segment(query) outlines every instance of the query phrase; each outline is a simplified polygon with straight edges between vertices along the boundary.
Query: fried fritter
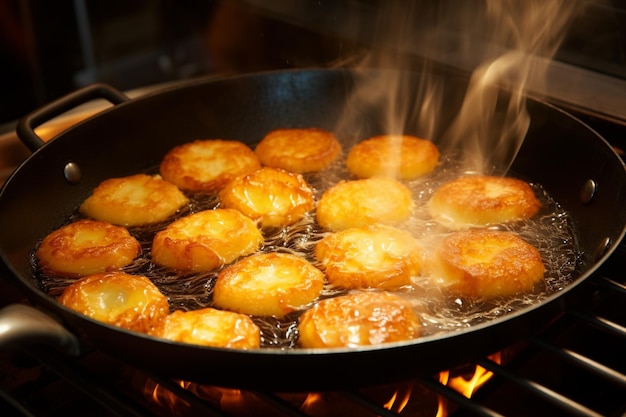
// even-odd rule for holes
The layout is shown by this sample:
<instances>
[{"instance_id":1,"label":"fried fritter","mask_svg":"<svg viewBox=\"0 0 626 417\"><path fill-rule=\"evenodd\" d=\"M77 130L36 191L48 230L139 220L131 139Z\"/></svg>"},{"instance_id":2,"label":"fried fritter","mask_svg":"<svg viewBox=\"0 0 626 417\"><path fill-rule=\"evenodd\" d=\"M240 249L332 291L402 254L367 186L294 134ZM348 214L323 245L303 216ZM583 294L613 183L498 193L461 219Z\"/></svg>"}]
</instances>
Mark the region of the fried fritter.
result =
<instances>
[{"instance_id":1,"label":"fried fritter","mask_svg":"<svg viewBox=\"0 0 626 417\"><path fill-rule=\"evenodd\" d=\"M187 197L173 184L164 180L159 176L150 176L143 173L126 177L108 179L99 184L92 193L80 206L80 212L89 217L123 226L135 226L156 223L167 219L188 202Z\"/></svg>"},{"instance_id":2,"label":"fried fritter","mask_svg":"<svg viewBox=\"0 0 626 417\"><path fill-rule=\"evenodd\" d=\"M213 270L232 262L238 258L254 252L259 249L264 240L262 235L254 221L234 209L216 209L201 211L179 219L170 224L167 228L156 233L152 246L152 259L156 264L181 271L204 272Z\"/></svg>"},{"instance_id":3,"label":"fried fritter","mask_svg":"<svg viewBox=\"0 0 626 417\"><path fill-rule=\"evenodd\" d=\"M384 176L396 178L403 180L411 180L429 173L433 171L437 165L440 155L436 146L431 141L408 135L380 135L364 140L352 147L347 156L346 164L350 172L358 178L367 178L379 176Z\"/></svg>"},{"instance_id":4,"label":"fried fritter","mask_svg":"<svg viewBox=\"0 0 626 417\"><path fill-rule=\"evenodd\" d=\"M423 251L417 240L407 231L383 225L374 225L366 228L352 228L328 235L316 245L315 253L331 285L348 289L376 288L381 289L395 289L405 285L409 285L412 276L417 276L421 271Z\"/></svg>"},{"instance_id":5,"label":"fried fritter","mask_svg":"<svg viewBox=\"0 0 626 417\"><path fill-rule=\"evenodd\" d=\"M511 232L497 231L485 229L472 229L453 233L440 243L426 262L425 268L434 281L440 284L451 293L472 297L489 298L500 296L506 296L529 291L544 279L545 268L539 250Z\"/></svg>"},{"instance_id":6,"label":"fried fritter","mask_svg":"<svg viewBox=\"0 0 626 417\"><path fill-rule=\"evenodd\" d=\"M144 333L151 333L169 313L169 308L167 299L147 277L127 274L122 272L111 272L87 276L73 283L66 288L58 300L62 304L71 309L99 321L127 329Z\"/></svg>"},{"instance_id":7,"label":"fried fritter","mask_svg":"<svg viewBox=\"0 0 626 417\"><path fill-rule=\"evenodd\" d=\"M474 226L484 226L531 218L542 207L533 190L527 182L515 178L477 175L461 177L443 184L435 191L428 204L429 211L434 218L443 224L453 229L459 229Z\"/></svg>"},{"instance_id":8,"label":"fried fritter","mask_svg":"<svg viewBox=\"0 0 626 417\"><path fill-rule=\"evenodd\" d=\"M341 145L333 133L319 128L286 128L271 131L256 145L255 152L263 165L278 168L297 173L306 173L322 171L338 158L342 150Z\"/></svg>"},{"instance_id":9,"label":"fried fritter","mask_svg":"<svg viewBox=\"0 0 626 417\"><path fill-rule=\"evenodd\" d=\"M261 166L258 157L247 145L239 141L215 139L208 139L204 140L198 140L180 145L170 150L164 157L160 165L160 172L164 179L174 184L182 190L187 191L210 193L216 192L233 179L256 170Z\"/></svg>"},{"instance_id":10,"label":"fried fritter","mask_svg":"<svg viewBox=\"0 0 626 417\"><path fill-rule=\"evenodd\" d=\"M355 347L365 345L374 345L417 338L420 334L420 321L410 304L398 296L388 292L360 292L323 300L302 314L298 326L300 347L308 348Z\"/></svg>"},{"instance_id":11,"label":"fried fritter","mask_svg":"<svg viewBox=\"0 0 626 417\"><path fill-rule=\"evenodd\" d=\"M318 204L316 214L317 222L323 227L332 231L338 231L354 227L363 227L378 223L390 225L398 224L406 220L411 215L414 205L410 189L394 178L379 177L352 181L341 181L324 192Z\"/></svg>"},{"instance_id":12,"label":"fried fritter","mask_svg":"<svg viewBox=\"0 0 626 417\"><path fill-rule=\"evenodd\" d=\"M301 175L276 168L264 167L249 174L236 178L220 191L219 196L222 207L235 209L254 220L259 221L261 227L278 227L290 225L300 220L308 212L314 208L313 192Z\"/></svg>"},{"instance_id":13,"label":"fried fritter","mask_svg":"<svg viewBox=\"0 0 626 417\"><path fill-rule=\"evenodd\" d=\"M154 330L152 335L174 341L191 344L224 348L243 349L254 349L260 347L260 329L248 316L241 314L209 308L205 308L197 310L184 312L179 310L172 313L163 320L161 326Z\"/></svg>"},{"instance_id":14,"label":"fried fritter","mask_svg":"<svg viewBox=\"0 0 626 417\"><path fill-rule=\"evenodd\" d=\"M63 226L44 237L36 252L36 256L39 266L44 273L48 275L78 277L119 269L129 264L140 254L141 248L140 243L123 227L101 221L84 219Z\"/></svg>"},{"instance_id":15,"label":"fried fritter","mask_svg":"<svg viewBox=\"0 0 626 417\"><path fill-rule=\"evenodd\" d=\"M234 264L220 272L213 291L213 300L216 306L224 309L246 314L258 316L272 316L280 318L315 301L322 291L324 284L324 276L322 272L304 259L297 256L285 253L264 253L250 256Z\"/></svg>"}]
</instances>

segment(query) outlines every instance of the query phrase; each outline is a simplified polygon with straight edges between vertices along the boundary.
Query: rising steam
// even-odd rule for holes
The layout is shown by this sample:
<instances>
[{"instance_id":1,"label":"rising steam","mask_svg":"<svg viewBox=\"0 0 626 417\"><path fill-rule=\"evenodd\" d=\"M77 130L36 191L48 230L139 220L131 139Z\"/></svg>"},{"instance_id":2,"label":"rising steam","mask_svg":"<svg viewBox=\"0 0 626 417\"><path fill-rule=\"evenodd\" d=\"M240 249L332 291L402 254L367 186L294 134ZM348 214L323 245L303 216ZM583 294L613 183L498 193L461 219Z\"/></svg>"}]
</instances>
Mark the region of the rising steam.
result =
<instances>
[{"instance_id":1,"label":"rising steam","mask_svg":"<svg viewBox=\"0 0 626 417\"><path fill-rule=\"evenodd\" d=\"M546 65L558 50L574 14L580 10L580 3L570 0L473 0L469 1L441 1L434 5L429 2L384 2L384 9L378 10L371 49L359 63L358 68L381 68L394 69L415 68L414 52L424 58L419 63L421 74L418 81L408 81L402 72L386 71L365 77L341 121L340 131L350 129L352 140L357 141L372 133L409 133L435 140L444 153L453 150L460 151L466 168L472 171L486 173L506 173L522 143L530 123L525 107L529 80L535 83L542 81ZM458 91L448 85L450 77L440 78L434 69L442 58L445 62L471 63L471 75ZM379 123L361 123L370 108L383 109L384 120Z\"/></svg>"}]
</instances>

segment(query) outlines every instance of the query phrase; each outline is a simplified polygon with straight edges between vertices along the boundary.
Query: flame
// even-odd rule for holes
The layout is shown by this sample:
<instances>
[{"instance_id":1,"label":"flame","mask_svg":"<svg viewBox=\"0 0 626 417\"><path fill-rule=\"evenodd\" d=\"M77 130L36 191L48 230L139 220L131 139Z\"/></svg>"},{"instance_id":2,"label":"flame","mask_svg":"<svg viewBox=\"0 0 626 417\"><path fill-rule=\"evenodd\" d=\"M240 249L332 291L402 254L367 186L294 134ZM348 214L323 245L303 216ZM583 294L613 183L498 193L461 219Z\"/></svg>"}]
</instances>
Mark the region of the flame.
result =
<instances>
[{"instance_id":1,"label":"flame","mask_svg":"<svg viewBox=\"0 0 626 417\"><path fill-rule=\"evenodd\" d=\"M300 408L304 411L311 407L319 401L321 400L322 396L318 393L308 393Z\"/></svg>"},{"instance_id":2,"label":"flame","mask_svg":"<svg viewBox=\"0 0 626 417\"><path fill-rule=\"evenodd\" d=\"M446 396L438 395L413 381L376 387L364 391L365 395L384 408L399 415L404 412L411 413L418 408L421 415L432 415L436 417L447 417L450 411ZM256 415L263 415L264 411L271 412L273 408L254 394L239 389L225 388L182 381L175 381L178 385L192 394L207 401L233 416ZM324 415L354 404L339 393L331 392L311 392L307 393L277 393L277 395L307 415ZM150 379L144 378L138 386L156 409L167 409L172 416L194 415L195 407L166 387ZM472 367L440 372L438 376L439 382L469 398L492 377L493 373L477 365ZM502 361L502 354L499 352L487 357L499 365Z\"/></svg>"},{"instance_id":3,"label":"flame","mask_svg":"<svg viewBox=\"0 0 626 417\"><path fill-rule=\"evenodd\" d=\"M468 398L469 398L493 376L492 372L476 364L472 374L466 374L450 377L450 371L443 371L439 373L438 379L440 383L453 389ZM437 413L435 417L444 417L448 415L448 408L446 400L440 394L438 401L439 404ZM487 357L492 361L498 364L502 363L502 352L497 352Z\"/></svg>"},{"instance_id":4,"label":"flame","mask_svg":"<svg viewBox=\"0 0 626 417\"><path fill-rule=\"evenodd\" d=\"M170 411L172 416L181 416L190 408L190 404L186 401L162 386L162 385L150 379L146 379L143 391L147 397L152 399L154 405L161 407L165 407ZM181 385L181 387L186 388L188 384L183 381L177 382Z\"/></svg>"},{"instance_id":5,"label":"flame","mask_svg":"<svg viewBox=\"0 0 626 417\"><path fill-rule=\"evenodd\" d=\"M448 386L454 389L466 397L469 398L493 376L493 372L489 371L481 366L477 365L473 374L468 380L463 376L459 376L449 379L447 383ZM494 362L500 364L501 362L501 353L499 352L487 357Z\"/></svg>"},{"instance_id":6,"label":"flame","mask_svg":"<svg viewBox=\"0 0 626 417\"><path fill-rule=\"evenodd\" d=\"M400 388L398 388L393 394L389 401L382 406L388 410L393 411L399 414L405 408L409 401L411 397L413 391L411 385L407 385Z\"/></svg>"}]
</instances>

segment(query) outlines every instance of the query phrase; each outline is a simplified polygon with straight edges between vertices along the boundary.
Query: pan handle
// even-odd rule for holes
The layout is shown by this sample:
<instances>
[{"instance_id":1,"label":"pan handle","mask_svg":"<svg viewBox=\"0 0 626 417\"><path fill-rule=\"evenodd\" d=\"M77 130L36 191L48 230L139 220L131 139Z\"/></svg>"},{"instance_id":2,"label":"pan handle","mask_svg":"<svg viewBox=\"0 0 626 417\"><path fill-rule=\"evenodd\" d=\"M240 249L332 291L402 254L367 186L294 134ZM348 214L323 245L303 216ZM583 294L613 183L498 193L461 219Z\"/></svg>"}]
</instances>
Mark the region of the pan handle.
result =
<instances>
[{"instance_id":1,"label":"pan handle","mask_svg":"<svg viewBox=\"0 0 626 417\"><path fill-rule=\"evenodd\" d=\"M35 132L35 128L52 119L80 105L96 99L105 99L115 105L122 103L129 100L128 96L114 88L105 84L99 83L95 83L68 94L30 113L19 120L16 129L17 134L20 140L33 152L45 144L45 141L40 138Z\"/></svg>"},{"instance_id":2,"label":"pan handle","mask_svg":"<svg viewBox=\"0 0 626 417\"><path fill-rule=\"evenodd\" d=\"M78 355L80 352L80 343L76 337L59 323L40 311L32 307L22 304L13 304L0 309L0 348L17 345L18 346L28 344L41 343L54 346L67 353L73 355Z\"/></svg>"}]
</instances>

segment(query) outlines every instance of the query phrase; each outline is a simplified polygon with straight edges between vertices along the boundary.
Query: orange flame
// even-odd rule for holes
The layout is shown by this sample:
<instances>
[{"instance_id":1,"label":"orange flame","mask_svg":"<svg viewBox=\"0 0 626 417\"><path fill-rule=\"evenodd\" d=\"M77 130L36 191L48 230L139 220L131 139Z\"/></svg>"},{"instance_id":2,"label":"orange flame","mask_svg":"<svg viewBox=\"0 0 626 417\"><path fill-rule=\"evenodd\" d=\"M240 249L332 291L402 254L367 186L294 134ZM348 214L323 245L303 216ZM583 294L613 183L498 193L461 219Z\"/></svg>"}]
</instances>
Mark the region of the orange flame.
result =
<instances>
[{"instance_id":1,"label":"orange flame","mask_svg":"<svg viewBox=\"0 0 626 417\"><path fill-rule=\"evenodd\" d=\"M443 371L439 373L439 382L455 390L466 397L469 398L493 376L493 372L490 371L476 364L473 374L467 378L468 374L450 377L450 371ZM441 396L439 396L439 405L436 417L444 417L448 415L448 408L445 399ZM487 357L497 364L500 364L502 360L501 352L498 352Z\"/></svg>"},{"instance_id":2,"label":"orange flame","mask_svg":"<svg viewBox=\"0 0 626 417\"><path fill-rule=\"evenodd\" d=\"M186 401L162 386L162 385L148 378L143 389L145 394L153 400L154 404L160 407L167 407L174 416L182 415L183 411L189 408L190 404ZM178 381L182 388L186 388L186 383L183 381Z\"/></svg>"},{"instance_id":3,"label":"orange flame","mask_svg":"<svg viewBox=\"0 0 626 417\"><path fill-rule=\"evenodd\" d=\"M468 380L462 376L458 376L450 379L447 384L450 387L454 389L466 397L469 398L492 377L493 373L478 365L477 364L474 373ZM500 363L501 357L500 353L497 353L488 357L496 363Z\"/></svg>"},{"instance_id":4,"label":"orange flame","mask_svg":"<svg viewBox=\"0 0 626 417\"><path fill-rule=\"evenodd\" d=\"M308 393L300 408L302 409L300 410L305 410L309 408L319 401L321 400L321 395L318 393Z\"/></svg>"},{"instance_id":5,"label":"orange flame","mask_svg":"<svg viewBox=\"0 0 626 417\"><path fill-rule=\"evenodd\" d=\"M384 404L383 407L390 411L394 411L400 414L404 408L405 408L411 397L412 391L412 387L409 385L407 385L397 389L387 403Z\"/></svg>"}]
</instances>

